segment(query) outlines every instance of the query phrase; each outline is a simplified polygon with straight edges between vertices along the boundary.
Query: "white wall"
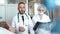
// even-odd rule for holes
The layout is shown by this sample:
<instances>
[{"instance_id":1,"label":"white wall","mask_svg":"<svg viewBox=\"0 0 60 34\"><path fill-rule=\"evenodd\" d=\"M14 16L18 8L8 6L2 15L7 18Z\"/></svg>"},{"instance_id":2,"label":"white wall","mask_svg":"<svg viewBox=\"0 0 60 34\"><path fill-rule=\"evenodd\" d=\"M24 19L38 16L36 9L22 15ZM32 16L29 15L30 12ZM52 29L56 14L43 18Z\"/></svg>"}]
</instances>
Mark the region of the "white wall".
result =
<instances>
[{"instance_id":1,"label":"white wall","mask_svg":"<svg viewBox=\"0 0 60 34\"><path fill-rule=\"evenodd\" d=\"M5 6L4 5L0 5L0 21L5 21Z\"/></svg>"},{"instance_id":2,"label":"white wall","mask_svg":"<svg viewBox=\"0 0 60 34\"><path fill-rule=\"evenodd\" d=\"M6 5L6 21L10 23L11 23L12 19L17 13L18 12L17 8L17 4L8 4L10 5Z\"/></svg>"},{"instance_id":3,"label":"white wall","mask_svg":"<svg viewBox=\"0 0 60 34\"><path fill-rule=\"evenodd\" d=\"M35 3L34 6L34 13L35 15L38 14L37 7L38 9L38 3Z\"/></svg>"}]
</instances>

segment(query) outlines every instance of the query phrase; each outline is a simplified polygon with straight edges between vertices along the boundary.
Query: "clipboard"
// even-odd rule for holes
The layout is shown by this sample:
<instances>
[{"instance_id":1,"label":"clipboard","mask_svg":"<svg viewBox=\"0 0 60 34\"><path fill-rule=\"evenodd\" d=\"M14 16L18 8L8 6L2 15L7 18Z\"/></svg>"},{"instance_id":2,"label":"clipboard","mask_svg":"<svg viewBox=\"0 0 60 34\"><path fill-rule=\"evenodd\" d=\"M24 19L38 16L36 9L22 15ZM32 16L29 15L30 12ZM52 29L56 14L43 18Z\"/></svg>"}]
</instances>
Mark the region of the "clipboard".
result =
<instances>
[{"instance_id":1,"label":"clipboard","mask_svg":"<svg viewBox=\"0 0 60 34\"><path fill-rule=\"evenodd\" d=\"M42 22L38 22L34 25L33 29L35 32L36 30L40 24Z\"/></svg>"}]
</instances>

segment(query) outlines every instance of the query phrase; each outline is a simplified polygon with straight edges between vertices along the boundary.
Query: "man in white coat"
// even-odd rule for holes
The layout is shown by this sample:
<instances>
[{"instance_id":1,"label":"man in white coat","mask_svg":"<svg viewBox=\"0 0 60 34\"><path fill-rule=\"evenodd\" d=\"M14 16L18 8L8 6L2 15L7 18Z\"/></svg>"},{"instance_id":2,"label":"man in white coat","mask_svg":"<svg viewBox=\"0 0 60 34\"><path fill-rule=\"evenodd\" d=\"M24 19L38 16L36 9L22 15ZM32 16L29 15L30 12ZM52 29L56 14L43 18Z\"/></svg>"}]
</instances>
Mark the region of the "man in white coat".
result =
<instances>
[{"instance_id":1,"label":"man in white coat","mask_svg":"<svg viewBox=\"0 0 60 34\"><path fill-rule=\"evenodd\" d=\"M19 12L15 15L17 16L14 16L12 23L13 28L14 26L15 32L16 34L34 34L33 26L31 18L30 19L29 14L28 16L25 12L26 7L25 9L25 3L24 2L20 2L18 5L18 10ZM31 33L29 33L29 32L30 32Z\"/></svg>"},{"instance_id":2,"label":"man in white coat","mask_svg":"<svg viewBox=\"0 0 60 34\"><path fill-rule=\"evenodd\" d=\"M50 34L49 27L49 23L47 22L51 22L51 21L48 15L47 15L43 12L46 12L46 10L45 6L41 5L39 5L37 9L38 10L38 14L33 17L32 20L34 24L34 25L38 22L40 22L40 25L38 27L37 25L36 34Z\"/></svg>"}]
</instances>

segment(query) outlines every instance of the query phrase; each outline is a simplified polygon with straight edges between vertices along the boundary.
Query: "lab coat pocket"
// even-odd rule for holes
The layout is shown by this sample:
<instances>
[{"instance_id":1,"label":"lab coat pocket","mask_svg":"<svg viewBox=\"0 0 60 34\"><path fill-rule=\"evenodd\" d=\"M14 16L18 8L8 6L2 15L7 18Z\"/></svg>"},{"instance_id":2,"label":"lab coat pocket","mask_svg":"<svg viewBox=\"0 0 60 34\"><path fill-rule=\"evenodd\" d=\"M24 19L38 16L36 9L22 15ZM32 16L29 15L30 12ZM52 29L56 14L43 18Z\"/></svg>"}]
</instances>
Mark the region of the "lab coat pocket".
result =
<instances>
[{"instance_id":1,"label":"lab coat pocket","mask_svg":"<svg viewBox=\"0 0 60 34\"><path fill-rule=\"evenodd\" d=\"M25 19L24 24L26 26L28 26L28 21L29 23L28 19Z\"/></svg>"},{"instance_id":2,"label":"lab coat pocket","mask_svg":"<svg viewBox=\"0 0 60 34\"><path fill-rule=\"evenodd\" d=\"M28 20L26 19L24 23L26 24L24 24L25 32L28 32Z\"/></svg>"},{"instance_id":3,"label":"lab coat pocket","mask_svg":"<svg viewBox=\"0 0 60 34\"><path fill-rule=\"evenodd\" d=\"M28 33L28 25L25 25L24 28L25 28L25 32Z\"/></svg>"}]
</instances>

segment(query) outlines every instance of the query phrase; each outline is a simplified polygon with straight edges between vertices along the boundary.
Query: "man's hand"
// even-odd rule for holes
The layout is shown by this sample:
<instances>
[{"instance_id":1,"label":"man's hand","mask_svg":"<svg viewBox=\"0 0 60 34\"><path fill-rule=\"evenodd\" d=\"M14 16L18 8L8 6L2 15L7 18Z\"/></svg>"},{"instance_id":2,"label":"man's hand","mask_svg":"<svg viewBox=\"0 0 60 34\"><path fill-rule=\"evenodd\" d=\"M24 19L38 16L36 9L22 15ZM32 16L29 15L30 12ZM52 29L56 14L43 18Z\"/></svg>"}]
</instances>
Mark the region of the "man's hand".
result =
<instances>
[{"instance_id":1,"label":"man's hand","mask_svg":"<svg viewBox=\"0 0 60 34\"><path fill-rule=\"evenodd\" d=\"M23 27L19 27L19 32L24 32L25 30L25 28Z\"/></svg>"}]
</instances>

